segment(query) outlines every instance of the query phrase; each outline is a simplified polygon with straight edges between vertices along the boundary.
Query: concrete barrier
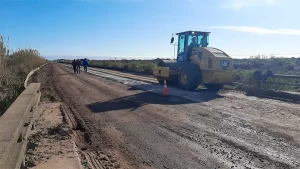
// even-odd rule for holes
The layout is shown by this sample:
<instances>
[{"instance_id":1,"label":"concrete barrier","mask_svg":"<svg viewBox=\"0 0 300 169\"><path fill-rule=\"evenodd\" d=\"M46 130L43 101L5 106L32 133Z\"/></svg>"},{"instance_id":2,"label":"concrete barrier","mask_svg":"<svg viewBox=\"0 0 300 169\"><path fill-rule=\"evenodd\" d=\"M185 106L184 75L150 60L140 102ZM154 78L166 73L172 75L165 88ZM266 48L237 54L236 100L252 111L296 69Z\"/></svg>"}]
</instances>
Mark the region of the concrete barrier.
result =
<instances>
[{"instance_id":1,"label":"concrete barrier","mask_svg":"<svg viewBox=\"0 0 300 169\"><path fill-rule=\"evenodd\" d=\"M41 96L40 89L41 83L31 83L18 97L5 113L1 116L0 121L0 169L20 169L25 163L25 153L27 145L27 137L30 130L34 127L35 119L34 111L38 104Z\"/></svg>"},{"instance_id":2,"label":"concrete barrier","mask_svg":"<svg viewBox=\"0 0 300 169\"><path fill-rule=\"evenodd\" d=\"M277 91L270 89L259 89L259 88L248 85L239 85L239 86L235 88L235 90L240 91L242 91L246 93L246 95L251 96L255 96L264 98L268 98L285 101L291 102L300 103L300 93L296 92L281 91Z\"/></svg>"},{"instance_id":3,"label":"concrete barrier","mask_svg":"<svg viewBox=\"0 0 300 169\"><path fill-rule=\"evenodd\" d=\"M41 68L47 64L46 62L45 64L31 71L30 72L27 76L24 82L24 87L27 88L28 84L27 86L28 81L31 76L32 75Z\"/></svg>"}]
</instances>

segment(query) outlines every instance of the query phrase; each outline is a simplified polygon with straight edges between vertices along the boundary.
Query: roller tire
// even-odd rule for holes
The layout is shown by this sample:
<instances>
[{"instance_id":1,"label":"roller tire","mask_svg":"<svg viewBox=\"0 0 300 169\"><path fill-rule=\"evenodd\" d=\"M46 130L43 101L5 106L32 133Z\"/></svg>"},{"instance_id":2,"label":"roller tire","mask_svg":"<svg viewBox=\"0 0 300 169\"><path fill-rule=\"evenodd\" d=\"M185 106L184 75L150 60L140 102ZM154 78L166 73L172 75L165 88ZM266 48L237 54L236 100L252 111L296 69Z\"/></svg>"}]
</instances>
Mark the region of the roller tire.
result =
<instances>
[{"instance_id":1,"label":"roller tire","mask_svg":"<svg viewBox=\"0 0 300 169\"><path fill-rule=\"evenodd\" d=\"M201 82L202 77L201 76L201 71L198 65L191 63L185 63L179 67L178 78L178 84L180 88L181 89L185 90L192 91L198 88L198 87ZM182 75L183 77L186 73L187 80L183 80Z\"/></svg>"},{"instance_id":2,"label":"roller tire","mask_svg":"<svg viewBox=\"0 0 300 169\"><path fill-rule=\"evenodd\" d=\"M162 77L157 77L157 80L160 85L164 85L164 78ZM157 64L157 66L164 67L165 67L165 65L163 61L163 60L160 59Z\"/></svg>"}]
</instances>

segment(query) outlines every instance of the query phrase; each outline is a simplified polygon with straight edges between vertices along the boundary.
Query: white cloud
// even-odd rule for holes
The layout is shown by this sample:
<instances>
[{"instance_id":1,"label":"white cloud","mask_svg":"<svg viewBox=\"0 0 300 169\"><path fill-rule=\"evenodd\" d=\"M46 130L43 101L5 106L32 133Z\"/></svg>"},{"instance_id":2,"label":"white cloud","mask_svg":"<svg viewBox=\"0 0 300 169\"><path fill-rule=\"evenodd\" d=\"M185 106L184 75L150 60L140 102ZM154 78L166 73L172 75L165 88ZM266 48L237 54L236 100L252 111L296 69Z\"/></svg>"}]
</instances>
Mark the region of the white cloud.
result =
<instances>
[{"instance_id":1,"label":"white cloud","mask_svg":"<svg viewBox=\"0 0 300 169\"><path fill-rule=\"evenodd\" d=\"M220 0L222 1L221 4L222 7L229 8L237 10L239 10L245 7L252 6L268 5L272 5L276 4L279 0Z\"/></svg>"},{"instance_id":2,"label":"white cloud","mask_svg":"<svg viewBox=\"0 0 300 169\"><path fill-rule=\"evenodd\" d=\"M300 35L300 29L271 29L258 27L246 26L210 26L209 29L219 29L235 31L241 32L245 32L259 34L270 34L287 35Z\"/></svg>"}]
</instances>

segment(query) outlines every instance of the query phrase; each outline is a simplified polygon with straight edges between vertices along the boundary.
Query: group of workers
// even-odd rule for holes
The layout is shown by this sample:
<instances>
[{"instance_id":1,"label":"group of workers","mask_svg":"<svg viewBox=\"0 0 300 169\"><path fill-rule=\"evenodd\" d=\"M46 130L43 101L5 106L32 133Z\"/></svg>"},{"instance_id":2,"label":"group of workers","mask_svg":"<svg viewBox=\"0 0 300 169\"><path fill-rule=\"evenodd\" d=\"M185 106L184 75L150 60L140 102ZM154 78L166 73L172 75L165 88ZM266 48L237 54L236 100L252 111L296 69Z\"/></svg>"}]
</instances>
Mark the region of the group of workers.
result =
<instances>
[{"instance_id":1,"label":"group of workers","mask_svg":"<svg viewBox=\"0 0 300 169\"><path fill-rule=\"evenodd\" d=\"M80 73L81 70L80 69L81 65L83 65L84 69L84 72L87 72L88 62L88 61L86 58L82 60L82 64L81 64L81 60L79 59L75 60L75 58L72 63L73 69L75 74L76 73Z\"/></svg>"}]
</instances>

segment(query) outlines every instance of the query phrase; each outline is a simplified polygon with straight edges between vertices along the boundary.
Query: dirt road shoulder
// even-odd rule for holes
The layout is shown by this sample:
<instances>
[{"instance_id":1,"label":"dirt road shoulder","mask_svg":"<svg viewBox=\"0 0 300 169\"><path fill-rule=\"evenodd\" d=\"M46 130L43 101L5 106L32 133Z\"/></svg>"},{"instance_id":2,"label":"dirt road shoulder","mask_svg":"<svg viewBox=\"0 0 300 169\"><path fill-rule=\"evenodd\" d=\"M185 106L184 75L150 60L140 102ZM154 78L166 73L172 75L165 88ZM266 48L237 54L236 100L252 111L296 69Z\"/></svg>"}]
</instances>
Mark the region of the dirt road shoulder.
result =
<instances>
[{"instance_id":1,"label":"dirt road shoulder","mask_svg":"<svg viewBox=\"0 0 300 169\"><path fill-rule=\"evenodd\" d=\"M41 102L38 108L35 113L37 120L37 122L34 130L32 130L28 139L29 142L27 147L26 156L26 166L23 168L42 169L62 168L67 169L82 169L86 168L82 162L73 138L72 134L72 130L67 123L64 115L62 110L61 103L52 86L52 80L50 70L50 66L45 66L40 70L32 77L31 82L37 82L41 83L41 91L42 93Z\"/></svg>"}]
</instances>

